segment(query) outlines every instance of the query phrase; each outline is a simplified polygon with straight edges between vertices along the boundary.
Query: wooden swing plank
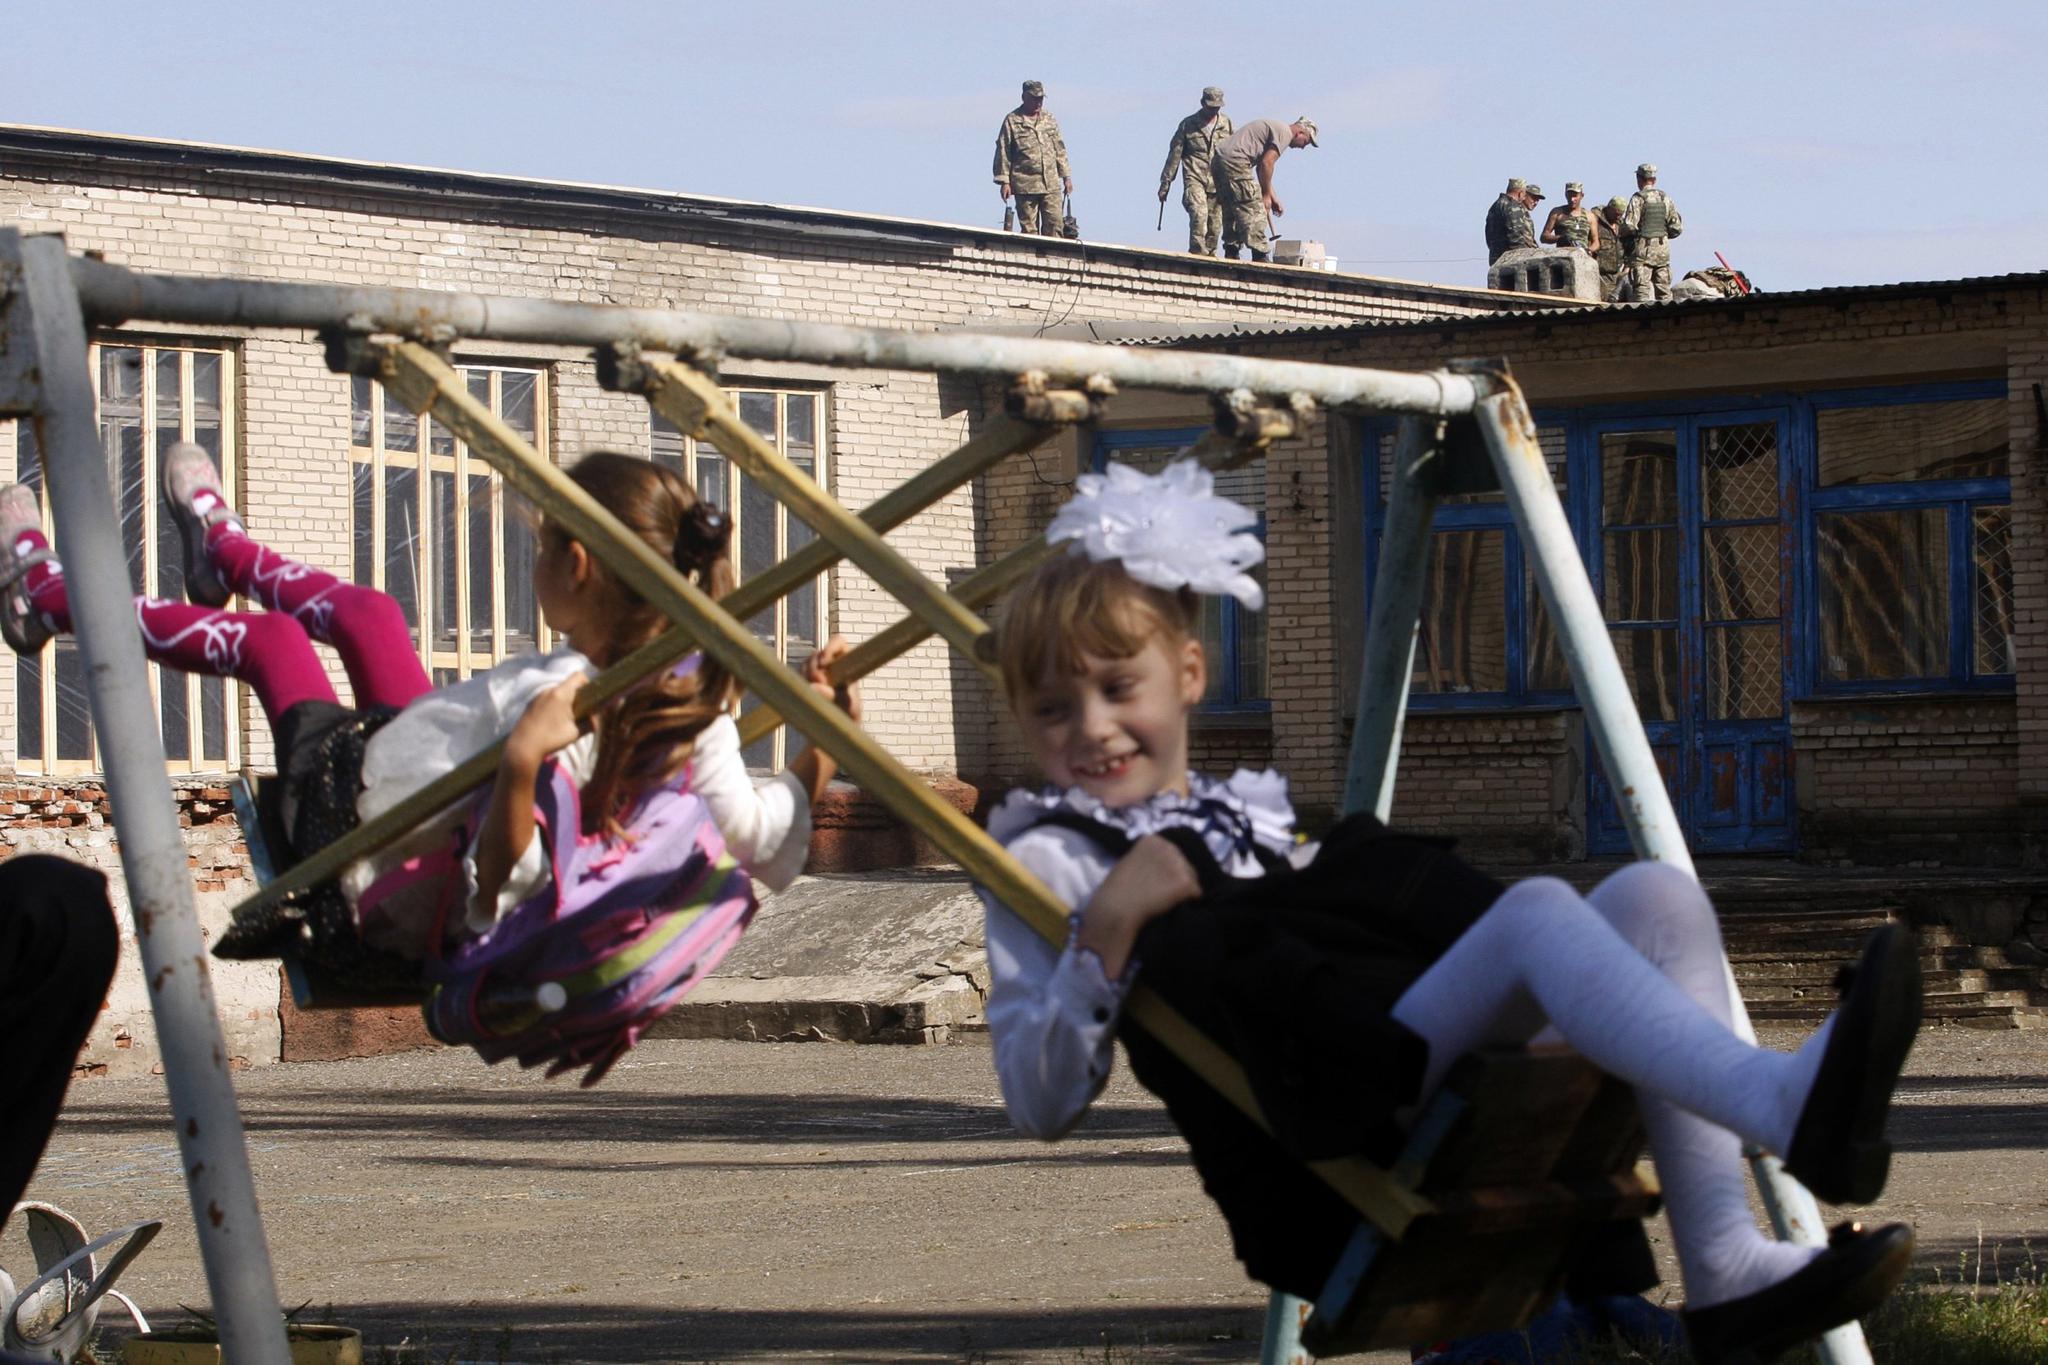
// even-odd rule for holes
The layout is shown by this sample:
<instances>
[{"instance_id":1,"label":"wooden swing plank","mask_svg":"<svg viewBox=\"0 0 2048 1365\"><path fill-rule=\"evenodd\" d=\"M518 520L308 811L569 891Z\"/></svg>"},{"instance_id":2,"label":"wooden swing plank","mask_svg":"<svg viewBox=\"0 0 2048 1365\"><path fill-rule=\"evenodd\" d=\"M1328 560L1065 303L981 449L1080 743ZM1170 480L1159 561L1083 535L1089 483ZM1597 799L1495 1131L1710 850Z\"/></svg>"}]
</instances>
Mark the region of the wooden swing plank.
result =
<instances>
[{"instance_id":1,"label":"wooden swing plank","mask_svg":"<svg viewBox=\"0 0 2048 1365\"><path fill-rule=\"evenodd\" d=\"M1560 1290L1575 1253L1587 1240L1650 1215L1660 1203L1655 1181L1636 1165L1644 1140L1631 1090L1567 1050L1489 1051L1463 1059L1415 1126L1415 1139L1396 1165L1434 1209L1415 1220L1397 1244L1362 1226L1318 1301L1303 1338L1320 1356L1399 1346L1521 1325Z\"/></svg>"},{"instance_id":2,"label":"wooden swing plank","mask_svg":"<svg viewBox=\"0 0 2048 1365\"><path fill-rule=\"evenodd\" d=\"M421 1004L431 992L424 986L415 991L366 992L340 985L296 955L286 954L282 959L285 980L296 1007L302 1010L388 1007ZM260 887L275 880L285 846L283 833L265 814L269 804L263 797L268 784L278 778L237 775L228 784L237 821L250 856L252 871Z\"/></svg>"}]
</instances>

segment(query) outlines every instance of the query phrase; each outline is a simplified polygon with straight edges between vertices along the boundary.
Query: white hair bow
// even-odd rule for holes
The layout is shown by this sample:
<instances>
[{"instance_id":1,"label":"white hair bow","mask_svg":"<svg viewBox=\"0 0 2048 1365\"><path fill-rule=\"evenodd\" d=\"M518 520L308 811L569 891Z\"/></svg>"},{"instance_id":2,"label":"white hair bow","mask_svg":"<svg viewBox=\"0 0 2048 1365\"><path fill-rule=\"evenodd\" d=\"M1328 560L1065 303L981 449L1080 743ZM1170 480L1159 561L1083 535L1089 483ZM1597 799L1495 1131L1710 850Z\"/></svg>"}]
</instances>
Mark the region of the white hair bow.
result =
<instances>
[{"instance_id":1,"label":"white hair bow","mask_svg":"<svg viewBox=\"0 0 2048 1365\"><path fill-rule=\"evenodd\" d=\"M1131 577L1168 591L1186 587L1200 593L1231 596L1255 611L1263 605L1263 591L1247 571L1265 558L1264 546L1251 529L1258 517L1248 508L1213 493L1213 475L1192 458L1181 458L1153 476L1119 463L1110 463L1105 473L1080 475L1076 494L1056 515L1046 533L1049 542L1074 541L1095 561L1120 560Z\"/></svg>"}]
</instances>

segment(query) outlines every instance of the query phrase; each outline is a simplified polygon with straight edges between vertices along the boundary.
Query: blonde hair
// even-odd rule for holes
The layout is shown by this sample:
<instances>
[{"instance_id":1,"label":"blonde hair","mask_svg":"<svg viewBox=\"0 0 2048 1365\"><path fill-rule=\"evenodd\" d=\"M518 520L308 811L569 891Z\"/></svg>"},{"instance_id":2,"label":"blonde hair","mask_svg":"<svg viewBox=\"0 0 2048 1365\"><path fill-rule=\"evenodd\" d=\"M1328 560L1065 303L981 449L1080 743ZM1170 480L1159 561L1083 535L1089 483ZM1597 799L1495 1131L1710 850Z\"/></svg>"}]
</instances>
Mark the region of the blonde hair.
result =
<instances>
[{"instance_id":1,"label":"blonde hair","mask_svg":"<svg viewBox=\"0 0 2048 1365\"><path fill-rule=\"evenodd\" d=\"M1137 582L1118 561L1094 562L1081 553L1064 553L1043 563L1011 594L998 631L998 662L1005 689L1013 705L1055 675L1082 673L1087 657L1121 659L1136 656L1157 639L1173 647L1193 637L1199 609L1198 597L1188 589L1170 591Z\"/></svg>"},{"instance_id":2,"label":"blonde hair","mask_svg":"<svg viewBox=\"0 0 2048 1365\"><path fill-rule=\"evenodd\" d=\"M581 794L584 833L624 834L623 819L647 792L672 780L688 762L696 736L732 703L739 689L726 671L706 655L692 672L680 677L665 669L613 698L594 716L597 747L592 775ZM735 580L727 549L730 522L701 499L681 475L649 460L609 451L590 452L566 473L629 529L716 599L730 591ZM592 553L591 569L607 590L605 609L611 625L595 662L607 667L664 632L671 623ZM576 538L544 518L539 531L557 552Z\"/></svg>"}]
</instances>

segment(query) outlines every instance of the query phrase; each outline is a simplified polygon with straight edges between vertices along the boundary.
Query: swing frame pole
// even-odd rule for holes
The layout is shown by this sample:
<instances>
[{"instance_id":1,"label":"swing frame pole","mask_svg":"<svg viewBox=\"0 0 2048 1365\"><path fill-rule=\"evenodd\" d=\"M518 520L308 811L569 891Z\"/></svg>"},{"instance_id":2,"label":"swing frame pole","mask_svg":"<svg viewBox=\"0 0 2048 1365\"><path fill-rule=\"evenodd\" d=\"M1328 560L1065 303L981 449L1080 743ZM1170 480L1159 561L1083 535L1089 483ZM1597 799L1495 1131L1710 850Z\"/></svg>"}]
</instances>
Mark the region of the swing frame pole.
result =
<instances>
[{"instance_id":1,"label":"swing frame pole","mask_svg":"<svg viewBox=\"0 0 2048 1365\"><path fill-rule=\"evenodd\" d=\"M1476 409L1477 422L1514 520L1526 543L1540 591L1551 616L1591 733L1638 857L1668 863L1696 876L1661 770L1657 764L1537 439L1533 419L1518 389L1503 373L1494 376ZM1779 1239L1801 1246L1826 1246L1826 1233L1815 1197L1785 1171L1779 1159L1752 1148L1748 1152L1753 1177ZM1853 1321L1824 1334L1815 1347L1824 1365L1871 1365L1872 1357L1859 1323ZM1747 1042L1756 1042L1745 1004L1724 956L1733 1031Z\"/></svg>"},{"instance_id":2,"label":"swing frame pole","mask_svg":"<svg viewBox=\"0 0 2048 1365\"><path fill-rule=\"evenodd\" d=\"M135 931L161 1051L180 1160L222 1351L228 1360L281 1364L289 1358L286 1334L198 918L188 856L177 818L127 570L128 558L96 424L87 335L60 237L22 235L0 228L0 341L11 365L25 361L22 388L33 392L33 420L72 612ZM0 391L0 414L19 402Z\"/></svg>"},{"instance_id":3,"label":"swing frame pole","mask_svg":"<svg viewBox=\"0 0 2048 1365\"><path fill-rule=\"evenodd\" d=\"M1007 382L1029 373L1072 386L1105 379L1119 386L1208 394L1245 390L1263 396L1304 396L1323 406L1454 415L1470 414L1479 392L1471 378L1446 371L1390 371L1329 364L959 332L926 332L407 288L355 287L149 273L86 258L73 258L71 268L89 323L104 326L143 321L328 331L339 325L359 333L383 333L437 343L454 338L594 347L630 343L714 362L725 355L836 366L977 375Z\"/></svg>"},{"instance_id":4,"label":"swing frame pole","mask_svg":"<svg viewBox=\"0 0 2048 1365\"><path fill-rule=\"evenodd\" d=\"M1429 417L1407 416L1399 424L1387 497L1388 509L1369 612L1342 803L1346 815L1368 811L1383 822L1389 822L1424 591L1431 521L1438 498L1423 488L1422 475L1428 462L1442 458L1443 423ZM1277 1289L1270 1296L1262 1340L1261 1365L1306 1365L1311 1358L1301 1340L1313 1303Z\"/></svg>"},{"instance_id":5,"label":"swing frame pole","mask_svg":"<svg viewBox=\"0 0 2048 1365\"><path fill-rule=\"evenodd\" d=\"M1637 854L1691 869L1678 824L1520 395L1501 361L1416 372L954 332L921 332L402 288L372 288L156 274L66 254L62 238L0 236L0 414L37 418L59 529L75 558L74 600L96 719L109 743L108 777L208 1274L230 1359L284 1360L283 1329L224 1056L141 652L130 619L124 553L94 423L86 329L135 322L316 330L328 339L333 368L375 376L414 411L430 411L556 522L587 545L676 624L587 689L592 704L694 644L722 662L760 697L754 724L792 723L1052 943L1066 938L1066 909L1030 874L793 674L743 624L748 613L846 557L909 605L912 615L843 660L834 676L845 682L935 632L986 673L990 635L973 610L1034 562L1027 551L986 567L948 594L883 542L880 534L1002 457L1093 413L1093 399L1127 386L1220 398L1218 428L1200 448L1305 417L1315 405L1403 414L1345 793L1345 807L1389 815L1436 504L1491 468L1530 552L1600 758L1612 775ZM822 538L714 603L467 393L444 351L456 339L596 348L601 383L638 391L771 487ZM1013 382L1026 405L900 487L854 518L737 420L711 374L726 355L813 365L941 373ZM1127 998L1125 1012L1262 1127L1242 1066L1142 985ZM1356 1159L1309 1163L1388 1242L1434 1208L1416 1182ZM471 761L265 889L264 899L323 876L489 775L493 751ZM1802 1244L1821 1241L1818 1208L1771 1158L1750 1154L1779 1234ZM1262 1360L1302 1363L1303 1301L1275 1294ZM1827 1365L1868 1365L1860 1330L1852 1323L1822 1339ZM1753 1037L1729 972L1736 1030Z\"/></svg>"},{"instance_id":6,"label":"swing frame pole","mask_svg":"<svg viewBox=\"0 0 2048 1365\"><path fill-rule=\"evenodd\" d=\"M711 599L473 397L446 359L420 342L395 342L378 345L380 383L416 412L431 412L549 518L589 548L644 599L689 631L700 647L839 763L845 774L911 822L1047 941L1063 944L1068 932L1068 909L994 840L882 749L875 740L783 665L736 616ZM1127 996L1124 1011L1253 1121L1267 1128L1241 1064L1156 993L1140 985ZM1359 1156L1308 1162L1308 1168L1369 1220L1395 1238L1434 1205Z\"/></svg>"}]
</instances>

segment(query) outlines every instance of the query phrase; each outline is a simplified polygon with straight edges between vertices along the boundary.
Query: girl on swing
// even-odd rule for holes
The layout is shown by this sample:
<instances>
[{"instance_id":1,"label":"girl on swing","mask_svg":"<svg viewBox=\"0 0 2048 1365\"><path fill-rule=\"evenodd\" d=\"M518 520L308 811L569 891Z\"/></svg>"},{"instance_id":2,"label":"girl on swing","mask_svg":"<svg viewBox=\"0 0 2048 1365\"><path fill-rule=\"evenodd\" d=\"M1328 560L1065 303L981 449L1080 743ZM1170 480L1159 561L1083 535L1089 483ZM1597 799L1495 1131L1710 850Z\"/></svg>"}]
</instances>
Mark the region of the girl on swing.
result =
<instances>
[{"instance_id":1,"label":"girl on swing","mask_svg":"<svg viewBox=\"0 0 2048 1365\"><path fill-rule=\"evenodd\" d=\"M1892 926L1871 938L1837 1013L1793 1054L1751 1046L1734 1035L1715 912L1693 877L1660 863L1635 863L1583 896L1551 877L1502 886L1451 855L1448 841L1391 832L1367 815L1344 819L1319 844L1300 841L1283 776L1240 770L1225 780L1188 771L1189 715L1204 694L1207 662L1195 633L1199 592L1227 593L1256 610L1262 592L1245 571L1263 556L1250 511L1212 495L1209 473L1185 460L1152 477L1120 466L1083 478L1047 533L1077 550L1047 563L1014 593L999 631L1000 663L1015 717L1050 786L1012 792L990 818L989 831L1073 910L1068 941L1056 949L984 891L993 982L987 1011L1005 1106L1018 1129L1050 1141L1072 1129L1107 1081L1123 997L1142 980L1238 1056L1273 1132L1269 1138L1141 1032L1125 1034L1136 1076L1165 1100L1252 1276L1313 1300L1358 1220L1301 1162L1360 1153L1383 1165L1398 1155L1409 1122L1464 1053L1551 1034L1637 1089L1686 1287L1685 1323L1699 1361L1760 1361L1869 1311L1899 1282L1911 1256L1910 1229L1841 1224L1823 1249L1781 1243L1761 1234L1748 1206L1741 1153L1745 1139L1779 1155L1817 1197L1842 1204L1875 1200L1888 1172L1885 1113L1922 1015L1920 976L1909 934Z\"/></svg>"},{"instance_id":2,"label":"girl on swing","mask_svg":"<svg viewBox=\"0 0 2048 1365\"><path fill-rule=\"evenodd\" d=\"M391 848L360 860L302 904L268 908L231 926L216 949L225 957L302 956L344 985L373 989L438 982L427 1019L441 1037L556 1071L585 1066L589 1085L735 943L757 906L749 874L778 891L800 872L808 849L810 807L837 770L830 756L806 746L780 775L757 786L746 770L730 709L738 690L722 667L698 654L620 694L580 733L572 708L589 676L662 633L669 622L559 525L541 521L532 584L543 619L567 644L435 691L393 598L283 557L249 537L203 448L179 442L163 458L163 493L184 537L187 604L139 596L134 607L149 658L174 669L236 678L254 690L276 737L282 798L274 817L295 857L302 859L502 737L506 740L494 783L477 799L458 803ZM568 471L576 484L713 597L732 588L728 521L675 473L643 459L595 451ZM64 577L43 533L35 491L18 483L0 492L0 633L21 654L72 628ZM334 646L352 685L354 708L339 703L311 642ZM836 636L804 666L812 687L834 697L825 669L847 649ZM220 609L237 592L268 609L244 614ZM858 694L844 689L834 700L858 720ZM576 961L563 960L562 937L579 938ZM575 913L576 934L548 934Z\"/></svg>"}]
</instances>

